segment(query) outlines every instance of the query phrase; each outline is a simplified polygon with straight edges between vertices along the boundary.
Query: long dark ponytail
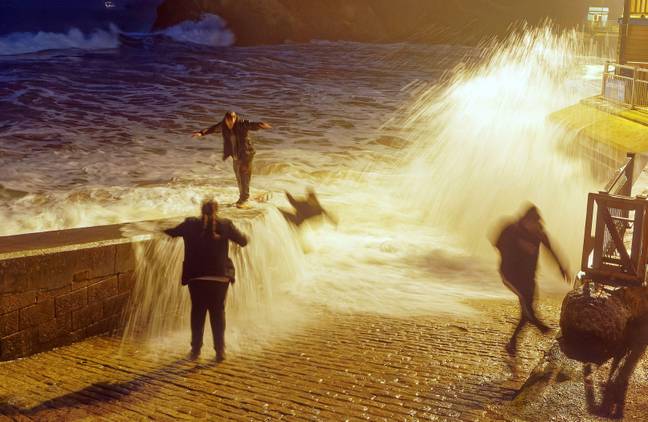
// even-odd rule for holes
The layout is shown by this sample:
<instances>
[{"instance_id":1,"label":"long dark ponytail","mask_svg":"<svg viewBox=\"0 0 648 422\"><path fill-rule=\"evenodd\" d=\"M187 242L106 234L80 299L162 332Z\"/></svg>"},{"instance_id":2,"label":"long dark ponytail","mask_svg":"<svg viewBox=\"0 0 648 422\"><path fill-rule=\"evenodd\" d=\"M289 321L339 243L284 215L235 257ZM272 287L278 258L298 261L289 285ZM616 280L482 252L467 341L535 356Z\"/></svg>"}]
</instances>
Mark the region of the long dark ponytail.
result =
<instances>
[{"instance_id":1,"label":"long dark ponytail","mask_svg":"<svg viewBox=\"0 0 648 422\"><path fill-rule=\"evenodd\" d=\"M202 205L201 210L201 214L203 229L203 236L208 236L214 239L220 239L221 237L217 230L217 219L218 203L214 200L206 200Z\"/></svg>"}]
</instances>

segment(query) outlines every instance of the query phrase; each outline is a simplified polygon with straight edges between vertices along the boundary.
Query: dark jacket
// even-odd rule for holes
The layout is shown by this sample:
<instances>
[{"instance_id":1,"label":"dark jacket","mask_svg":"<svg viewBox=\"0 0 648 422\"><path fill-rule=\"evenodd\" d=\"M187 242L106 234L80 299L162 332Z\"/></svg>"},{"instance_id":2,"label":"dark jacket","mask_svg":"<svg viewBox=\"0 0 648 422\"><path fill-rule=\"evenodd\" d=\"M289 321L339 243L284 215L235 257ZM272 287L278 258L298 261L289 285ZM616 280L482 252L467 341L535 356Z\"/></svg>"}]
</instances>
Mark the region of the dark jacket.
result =
<instances>
[{"instance_id":1,"label":"dark jacket","mask_svg":"<svg viewBox=\"0 0 648 422\"><path fill-rule=\"evenodd\" d=\"M234 159L238 159L248 161L252 159L256 152L252 142L249 136L249 131L256 131L260 129L260 122L252 122L244 120L239 117L231 130L222 121L200 132L204 135L213 133L220 128L223 139L223 160L226 160L230 155Z\"/></svg>"},{"instance_id":2,"label":"dark jacket","mask_svg":"<svg viewBox=\"0 0 648 422\"><path fill-rule=\"evenodd\" d=\"M540 247L546 237L543 231L536 233L530 232L524 229L519 222L515 222L504 228L497 241L495 246L499 249L501 256L501 261L500 270L509 282L526 284L535 282L535 275L537 267Z\"/></svg>"},{"instance_id":3,"label":"dark jacket","mask_svg":"<svg viewBox=\"0 0 648 422\"><path fill-rule=\"evenodd\" d=\"M238 230L230 220L217 218L217 232L221 237L215 240L212 235L204 233L202 222L199 218L188 218L176 227L166 230L166 234L173 237L182 237L184 241L184 258L182 276L182 284L187 284L191 279L203 276L221 276L228 277L231 282L235 282L235 273L233 263L229 257L229 241L233 241L243 247L248 243L247 237Z\"/></svg>"}]
</instances>

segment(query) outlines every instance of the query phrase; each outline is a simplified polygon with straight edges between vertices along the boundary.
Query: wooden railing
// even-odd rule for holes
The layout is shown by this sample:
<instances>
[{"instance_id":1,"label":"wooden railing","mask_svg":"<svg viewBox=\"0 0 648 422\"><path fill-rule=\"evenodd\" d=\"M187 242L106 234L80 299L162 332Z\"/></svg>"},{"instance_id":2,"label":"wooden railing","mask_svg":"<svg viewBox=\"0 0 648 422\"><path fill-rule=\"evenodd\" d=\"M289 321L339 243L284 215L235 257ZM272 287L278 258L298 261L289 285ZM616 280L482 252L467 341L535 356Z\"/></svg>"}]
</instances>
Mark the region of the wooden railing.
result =
<instances>
[{"instance_id":1,"label":"wooden railing","mask_svg":"<svg viewBox=\"0 0 648 422\"><path fill-rule=\"evenodd\" d=\"M646 276L646 265L648 261L648 199L644 197L632 197L631 192L635 162L635 155L630 153L624 164L615 174L603 191L589 194L588 198L581 268L581 278L603 284L627 286L632 285L644 285Z\"/></svg>"},{"instance_id":2,"label":"wooden railing","mask_svg":"<svg viewBox=\"0 0 648 422\"><path fill-rule=\"evenodd\" d=\"M635 157L633 154L629 154L626 158L622 166L617 170L612 178L607 184L604 189L604 192L610 194L630 196L632 186Z\"/></svg>"}]
</instances>

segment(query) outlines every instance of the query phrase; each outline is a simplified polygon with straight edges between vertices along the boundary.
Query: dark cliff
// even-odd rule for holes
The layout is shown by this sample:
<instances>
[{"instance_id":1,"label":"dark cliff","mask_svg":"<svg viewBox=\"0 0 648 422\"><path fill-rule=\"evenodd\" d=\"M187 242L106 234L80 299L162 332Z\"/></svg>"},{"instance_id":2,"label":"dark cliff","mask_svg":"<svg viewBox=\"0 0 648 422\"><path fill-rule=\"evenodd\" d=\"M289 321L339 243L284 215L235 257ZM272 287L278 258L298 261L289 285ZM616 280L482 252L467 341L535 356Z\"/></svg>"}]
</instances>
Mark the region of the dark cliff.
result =
<instances>
[{"instance_id":1,"label":"dark cliff","mask_svg":"<svg viewBox=\"0 0 648 422\"><path fill-rule=\"evenodd\" d=\"M536 24L550 17L560 27L572 27L584 23L589 5L607 5L611 7L611 20L620 14L623 0L402 0L167 0L159 6L154 29L161 29L186 20L195 20L205 13L217 14L225 19L240 45L276 44L288 41L305 42L315 39L372 42L398 42L407 41L427 43L452 43L473 44L487 37L503 35L517 22L526 21L531 24Z\"/></svg>"}]
</instances>

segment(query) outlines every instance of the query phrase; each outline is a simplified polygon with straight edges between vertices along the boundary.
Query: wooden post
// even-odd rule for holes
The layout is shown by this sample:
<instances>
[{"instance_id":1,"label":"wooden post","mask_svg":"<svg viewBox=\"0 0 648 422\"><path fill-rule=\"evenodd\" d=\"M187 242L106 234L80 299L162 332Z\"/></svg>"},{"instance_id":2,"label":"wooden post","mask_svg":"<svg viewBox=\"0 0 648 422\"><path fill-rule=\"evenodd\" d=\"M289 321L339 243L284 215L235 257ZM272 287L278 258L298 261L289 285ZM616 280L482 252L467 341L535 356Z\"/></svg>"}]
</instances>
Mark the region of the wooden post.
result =
<instances>
[{"instance_id":1,"label":"wooden post","mask_svg":"<svg viewBox=\"0 0 648 422\"><path fill-rule=\"evenodd\" d=\"M627 62L626 59L627 39L629 32L629 24L631 12L631 0L625 0L624 5L624 11L621 23L619 26L619 63L623 65Z\"/></svg>"},{"instance_id":2,"label":"wooden post","mask_svg":"<svg viewBox=\"0 0 648 422\"><path fill-rule=\"evenodd\" d=\"M596 270L599 270L601 266L601 261L603 253L604 233L605 227L603 219L601 215L602 208L606 205L597 199L595 202L597 209L597 214L595 230L595 235L593 255L592 268Z\"/></svg>"},{"instance_id":3,"label":"wooden post","mask_svg":"<svg viewBox=\"0 0 648 422\"><path fill-rule=\"evenodd\" d=\"M623 189L622 194L626 196L632 196L632 191L634 172L634 168L636 164L636 157L635 153L627 153L627 158L630 159L628 163L625 168L626 184Z\"/></svg>"},{"instance_id":4,"label":"wooden post","mask_svg":"<svg viewBox=\"0 0 648 422\"><path fill-rule=\"evenodd\" d=\"M587 211L585 224L584 243L582 254L581 265L581 270L585 271L589 270L590 266L589 259L590 255L593 251L594 247L594 238L592 235L592 225L594 210L594 198L592 194L588 194Z\"/></svg>"},{"instance_id":5,"label":"wooden post","mask_svg":"<svg viewBox=\"0 0 648 422\"><path fill-rule=\"evenodd\" d=\"M635 110L636 98L637 85L638 73L638 68L636 65L633 70L632 95L631 93L631 110Z\"/></svg>"},{"instance_id":6,"label":"wooden post","mask_svg":"<svg viewBox=\"0 0 648 422\"><path fill-rule=\"evenodd\" d=\"M646 286L646 264L648 264L648 219L646 213L646 206L641 211L643 215L643 226L641 227L642 233L642 243L641 248L640 263L638 268L643 271L643 285Z\"/></svg>"},{"instance_id":7,"label":"wooden post","mask_svg":"<svg viewBox=\"0 0 648 422\"><path fill-rule=\"evenodd\" d=\"M638 277L643 280L645 276L645 264L642 252L642 242L645 242L645 232L644 227L645 207L637 205L634 210L635 214L634 216L633 235L631 250L631 257Z\"/></svg>"}]
</instances>

